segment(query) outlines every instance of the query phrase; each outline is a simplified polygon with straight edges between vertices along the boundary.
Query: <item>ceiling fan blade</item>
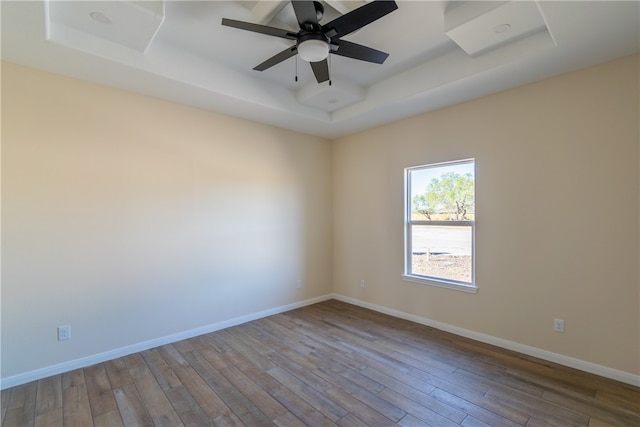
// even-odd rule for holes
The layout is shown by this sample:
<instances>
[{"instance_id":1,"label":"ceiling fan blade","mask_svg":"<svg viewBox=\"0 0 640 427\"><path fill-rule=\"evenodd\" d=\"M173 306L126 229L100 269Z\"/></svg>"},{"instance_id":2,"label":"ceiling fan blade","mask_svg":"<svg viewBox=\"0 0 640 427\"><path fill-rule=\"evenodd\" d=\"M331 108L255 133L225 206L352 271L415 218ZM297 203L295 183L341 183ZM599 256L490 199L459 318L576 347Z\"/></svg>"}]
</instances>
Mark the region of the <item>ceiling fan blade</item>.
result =
<instances>
[{"instance_id":1,"label":"ceiling fan blade","mask_svg":"<svg viewBox=\"0 0 640 427\"><path fill-rule=\"evenodd\" d=\"M291 47L284 50L270 58L253 68L252 70L263 71L297 54L297 47L295 45Z\"/></svg>"},{"instance_id":2,"label":"ceiling fan blade","mask_svg":"<svg viewBox=\"0 0 640 427\"><path fill-rule=\"evenodd\" d=\"M310 30L312 28L308 28L304 25L309 23L317 25L318 21L316 9L313 1L308 0L306 1L291 1L296 17L301 28L306 30Z\"/></svg>"},{"instance_id":3,"label":"ceiling fan blade","mask_svg":"<svg viewBox=\"0 0 640 427\"><path fill-rule=\"evenodd\" d=\"M279 37L292 40L297 40L297 33L293 33L290 31L273 27L250 23L242 21L233 20L233 19L222 18L222 25L258 33Z\"/></svg>"},{"instance_id":4,"label":"ceiling fan blade","mask_svg":"<svg viewBox=\"0 0 640 427\"><path fill-rule=\"evenodd\" d=\"M315 76L318 83L330 80L329 73L328 63L326 59L319 62L310 62L313 71Z\"/></svg>"},{"instance_id":5,"label":"ceiling fan blade","mask_svg":"<svg viewBox=\"0 0 640 427\"><path fill-rule=\"evenodd\" d=\"M355 59L374 63L381 64L386 60L389 54L369 47L343 40L338 40L334 42L338 45L338 50L332 50L331 53L342 56Z\"/></svg>"},{"instance_id":6,"label":"ceiling fan blade","mask_svg":"<svg viewBox=\"0 0 640 427\"><path fill-rule=\"evenodd\" d=\"M395 1L377 0L366 4L322 26L324 32L330 34L331 39L339 38L351 33L363 27L397 9L398 7Z\"/></svg>"}]
</instances>

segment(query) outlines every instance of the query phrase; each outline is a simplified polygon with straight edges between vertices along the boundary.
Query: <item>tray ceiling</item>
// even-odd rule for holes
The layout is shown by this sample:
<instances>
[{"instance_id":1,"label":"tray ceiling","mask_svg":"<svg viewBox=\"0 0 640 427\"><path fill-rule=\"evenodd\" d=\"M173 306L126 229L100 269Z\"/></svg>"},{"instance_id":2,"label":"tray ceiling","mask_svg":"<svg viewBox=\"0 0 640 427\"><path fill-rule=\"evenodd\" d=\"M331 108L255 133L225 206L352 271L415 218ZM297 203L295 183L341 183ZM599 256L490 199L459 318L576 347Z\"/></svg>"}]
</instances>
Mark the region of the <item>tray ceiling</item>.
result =
<instances>
[{"instance_id":1,"label":"tray ceiling","mask_svg":"<svg viewBox=\"0 0 640 427\"><path fill-rule=\"evenodd\" d=\"M640 43L640 2L590 1L513 1L509 2L399 1L397 10L344 38L391 54L383 65L330 55L331 83L317 84L308 63L293 57L263 72L252 71L254 66L294 43L288 40L221 26L222 17L298 31L298 24L288 1L5 1L1 1L2 59L20 64L315 135L334 138L374 126L638 52ZM364 4L360 1L323 1L325 12L323 24Z\"/></svg>"}]
</instances>

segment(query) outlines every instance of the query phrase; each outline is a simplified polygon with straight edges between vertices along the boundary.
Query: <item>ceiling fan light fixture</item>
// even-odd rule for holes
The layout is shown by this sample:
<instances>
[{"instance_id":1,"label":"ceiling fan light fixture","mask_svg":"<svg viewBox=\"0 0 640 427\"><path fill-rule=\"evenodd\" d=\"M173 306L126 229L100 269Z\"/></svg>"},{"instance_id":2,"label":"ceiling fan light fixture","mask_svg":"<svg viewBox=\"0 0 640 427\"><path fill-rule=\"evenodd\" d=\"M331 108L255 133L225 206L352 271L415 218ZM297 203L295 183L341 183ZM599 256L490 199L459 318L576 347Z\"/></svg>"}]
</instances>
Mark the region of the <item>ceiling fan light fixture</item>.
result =
<instances>
[{"instance_id":1,"label":"ceiling fan light fixture","mask_svg":"<svg viewBox=\"0 0 640 427\"><path fill-rule=\"evenodd\" d=\"M326 41L317 39L308 39L298 43L297 48L298 53L301 59L308 62L319 62L325 60L328 56L330 50L330 46Z\"/></svg>"}]
</instances>

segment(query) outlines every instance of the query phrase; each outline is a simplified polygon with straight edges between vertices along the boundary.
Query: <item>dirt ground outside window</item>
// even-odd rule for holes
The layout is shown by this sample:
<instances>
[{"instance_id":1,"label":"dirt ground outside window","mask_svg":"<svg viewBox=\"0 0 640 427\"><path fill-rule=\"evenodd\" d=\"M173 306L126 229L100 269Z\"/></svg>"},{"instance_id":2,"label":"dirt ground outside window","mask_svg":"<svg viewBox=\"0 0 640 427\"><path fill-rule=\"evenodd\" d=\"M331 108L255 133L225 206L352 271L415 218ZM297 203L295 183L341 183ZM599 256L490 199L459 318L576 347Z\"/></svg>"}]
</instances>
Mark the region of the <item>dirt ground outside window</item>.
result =
<instances>
[{"instance_id":1,"label":"dirt ground outside window","mask_svg":"<svg viewBox=\"0 0 640 427\"><path fill-rule=\"evenodd\" d=\"M467 255L440 254L434 255L435 254L428 255L425 253L414 253L412 256L412 274L417 275L428 276L440 278L447 280L452 280L470 283L472 280L472 261L471 256Z\"/></svg>"}]
</instances>

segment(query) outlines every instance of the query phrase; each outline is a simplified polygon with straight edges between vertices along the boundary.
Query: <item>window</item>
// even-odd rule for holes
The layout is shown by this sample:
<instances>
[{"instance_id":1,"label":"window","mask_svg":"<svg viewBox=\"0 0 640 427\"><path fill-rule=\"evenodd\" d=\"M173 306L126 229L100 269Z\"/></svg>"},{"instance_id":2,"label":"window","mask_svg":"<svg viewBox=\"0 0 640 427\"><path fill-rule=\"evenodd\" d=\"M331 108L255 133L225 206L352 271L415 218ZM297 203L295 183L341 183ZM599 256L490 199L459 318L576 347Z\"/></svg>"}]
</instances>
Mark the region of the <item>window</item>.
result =
<instances>
[{"instance_id":1,"label":"window","mask_svg":"<svg viewBox=\"0 0 640 427\"><path fill-rule=\"evenodd\" d=\"M473 292L477 291L474 278L475 190L475 164L473 159L420 166L405 169L405 201L406 205L405 234L405 279L412 281Z\"/></svg>"}]
</instances>

